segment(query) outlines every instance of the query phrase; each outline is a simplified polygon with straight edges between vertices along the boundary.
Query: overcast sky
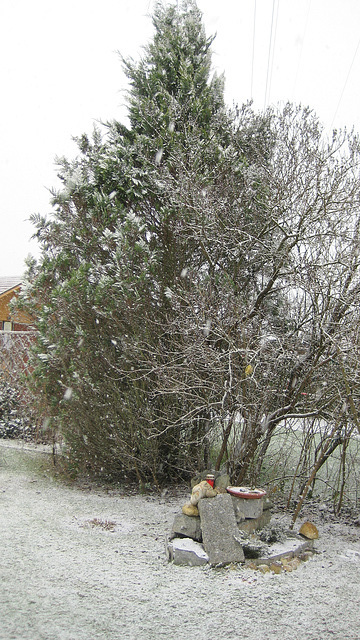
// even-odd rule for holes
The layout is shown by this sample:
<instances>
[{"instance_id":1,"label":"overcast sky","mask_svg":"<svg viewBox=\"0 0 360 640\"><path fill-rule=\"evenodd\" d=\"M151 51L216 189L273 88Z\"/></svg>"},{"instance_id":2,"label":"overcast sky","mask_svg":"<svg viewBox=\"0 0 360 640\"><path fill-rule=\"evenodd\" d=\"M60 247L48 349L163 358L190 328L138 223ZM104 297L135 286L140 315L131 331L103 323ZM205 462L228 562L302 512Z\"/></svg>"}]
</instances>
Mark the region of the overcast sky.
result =
<instances>
[{"instance_id":1,"label":"overcast sky","mask_svg":"<svg viewBox=\"0 0 360 640\"><path fill-rule=\"evenodd\" d=\"M0 0L0 83L1 91L0 114L0 217L1 221L0 276L21 275L24 270L24 260L29 253L37 255L37 244L29 241L34 229L27 220L32 213L50 212L48 189L57 185L55 157L65 155L71 158L77 152L71 137L92 131L94 121L125 118L124 93L126 84L117 50L125 56L140 57L142 47L151 38L152 26L150 16L155 0L15 0ZM208 34L218 33L213 46L213 66L220 73L225 72L227 101L241 103L253 97L255 109L289 100L313 107L328 132L334 127L353 127L360 132L360 0L198 0Z\"/></svg>"}]
</instances>

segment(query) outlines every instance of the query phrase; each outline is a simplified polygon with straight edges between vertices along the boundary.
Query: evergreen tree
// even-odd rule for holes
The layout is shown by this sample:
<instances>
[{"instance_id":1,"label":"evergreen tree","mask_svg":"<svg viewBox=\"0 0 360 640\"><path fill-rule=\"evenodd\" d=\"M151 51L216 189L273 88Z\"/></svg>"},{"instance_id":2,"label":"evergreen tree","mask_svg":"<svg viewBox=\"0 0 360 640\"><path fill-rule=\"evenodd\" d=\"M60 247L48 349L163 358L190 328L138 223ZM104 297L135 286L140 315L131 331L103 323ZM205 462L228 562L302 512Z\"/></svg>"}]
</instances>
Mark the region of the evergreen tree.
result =
<instances>
[{"instance_id":1,"label":"evergreen tree","mask_svg":"<svg viewBox=\"0 0 360 640\"><path fill-rule=\"evenodd\" d=\"M190 453L189 445L182 435L184 423L180 418L177 429L166 428L186 412L186 401L158 393L157 373L170 350L168 327L174 314L169 293L175 284L184 285L182 275L193 263L197 270L204 268L204 252L191 232L194 217L191 204L177 202L172 190L198 170L202 172L201 189L212 183L223 157L223 173L230 166L223 151L233 136L233 117L225 111L223 96L223 80L210 76L212 38L206 38L199 11L193 1L183 3L181 8L157 6L153 19L155 36L139 63L124 61L126 72L131 82L129 100L130 129L115 121L108 124L105 140L96 129L91 142L85 134L78 141L81 155L72 162L62 158L59 162L63 190L53 194L54 211L51 219L34 218L43 252L40 265L31 271L31 298L39 312L38 327L40 331L38 362L35 373L47 409L52 415L52 423L66 437L73 462L85 463L93 470L137 470L138 477L178 474ZM71 403L66 394L66 389L71 389Z\"/></svg>"}]
</instances>

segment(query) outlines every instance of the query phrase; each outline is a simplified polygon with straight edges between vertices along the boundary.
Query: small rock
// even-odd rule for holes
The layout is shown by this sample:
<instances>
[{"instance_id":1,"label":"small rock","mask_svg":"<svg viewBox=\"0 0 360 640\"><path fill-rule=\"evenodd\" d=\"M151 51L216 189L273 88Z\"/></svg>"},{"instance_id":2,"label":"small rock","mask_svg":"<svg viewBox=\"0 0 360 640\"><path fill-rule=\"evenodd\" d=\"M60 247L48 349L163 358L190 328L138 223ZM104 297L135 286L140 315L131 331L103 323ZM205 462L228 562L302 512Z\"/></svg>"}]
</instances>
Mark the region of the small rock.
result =
<instances>
[{"instance_id":1,"label":"small rock","mask_svg":"<svg viewBox=\"0 0 360 640\"><path fill-rule=\"evenodd\" d=\"M289 566L291 566L293 570L295 570L300 566L301 562L299 558L297 556L289 561Z\"/></svg>"},{"instance_id":2,"label":"small rock","mask_svg":"<svg viewBox=\"0 0 360 640\"><path fill-rule=\"evenodd\" d=\"M312 540L317 539L319 538L319 534L317 529L315 525L309 521L307 521L300 527L299 534L308 539Z\"/></svg>"},{"instance_id":3,"label":"small rock","mask_svg":"<svg viewBox=\"0 0 360 640\"><path fill-rule=\"evenodd\" d=\"M282 564L279 562L274 562L270 564L270 570L274 572L276 574L280 574L282 571Z\"/></svg>"},{"instance_id":4,"label":"small rock","mask_svg":"<svg viewBox=\"0 0 360 640\"><path fill-rule=\"evenodd\" d=\"M215 492L216 490L217 494L222 494L227 493L227 492L226 488L220 486L216 486L218 487L215 487Z\"/></svg>"},{"instance_id":5,"label":"small rock","mask_svg":"<svg viewBox=\"0 0 360 640\"><path fill-rule=\"evenodd\" d=\"M199 512L197 506L192 504L189 502L190 503L186 503L182 508L182 513L185 515L192 517L197 517L199 516Z\"/></svg>"},{"instance_id":6,"label":"small rock","mask_svg":"<svg viewBox=\"0 0 360 640\"><path fill-rule=\"evenodd\" d=\"M269 565L265 564L261 564L257 566L258 571L259 571L264 574L270 572L270 568Z\"/></svg>"}]
</instances>

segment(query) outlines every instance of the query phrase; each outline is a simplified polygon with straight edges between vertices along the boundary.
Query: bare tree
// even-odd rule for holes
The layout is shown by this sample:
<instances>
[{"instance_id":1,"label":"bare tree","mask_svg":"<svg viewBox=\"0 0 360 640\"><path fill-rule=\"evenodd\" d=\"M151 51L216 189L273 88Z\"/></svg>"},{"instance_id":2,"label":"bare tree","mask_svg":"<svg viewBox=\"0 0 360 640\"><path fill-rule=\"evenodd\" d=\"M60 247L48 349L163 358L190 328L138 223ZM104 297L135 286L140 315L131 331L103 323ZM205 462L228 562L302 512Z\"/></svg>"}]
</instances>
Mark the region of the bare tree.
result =
<instances>
[{"instance_id":1,"label":"bare tree","mask_svg":"<svg viewBox=\"0 0 360 640\"><path fill-rule=\"evenodd\" d=\"M184 217L178 233L194 247L191 263L184 265L168 295L172 314L163 327L166 345L160 340L156 349L140 349L145 358L139 365L139 375L145 377L156 371L152 398L168 398L157 419L149 422L149 438L156 438L164 431L178 435L178 426L195 448L207 441L221 442L216 464L218 469L225 460L234 483L248 479L250 467L259 469L276 427L283 421L316 419L327 425L323 436L327 445L318 460L342 443L345 424L354 426L356 419L350 403L356 404L358 396L359 210L359 141L355 135L335 132L331 142L325 139L318 121L311 111L287 105L281 113L274 112L267 115L270 122L269 147L262 149L258 142L252 146L252 163L239 168L235 161L251 130L247 109L239 115L236 142L223 151L223 157L210 181L205 170L194 173L179 154L176 158L178 169L176 182L164 171L162 179ZM344 374L352 381L350 391Z\"/></svg>"}]
</instances>

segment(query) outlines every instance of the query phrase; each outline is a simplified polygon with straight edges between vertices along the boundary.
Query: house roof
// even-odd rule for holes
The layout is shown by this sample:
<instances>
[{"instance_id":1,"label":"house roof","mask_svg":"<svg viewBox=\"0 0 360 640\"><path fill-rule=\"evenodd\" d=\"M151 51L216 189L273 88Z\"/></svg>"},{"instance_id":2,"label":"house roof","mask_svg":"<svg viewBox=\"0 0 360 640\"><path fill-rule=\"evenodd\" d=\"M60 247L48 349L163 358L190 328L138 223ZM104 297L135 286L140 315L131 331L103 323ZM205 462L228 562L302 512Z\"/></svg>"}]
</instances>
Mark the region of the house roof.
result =
<instances>
[{"instance_id":1,"label":"house roof","mask_svg":"<svg viewBox=\"0 0 360 640\"><path fill-rule=\"evenodd\" d=\"M22 278L17 276L11 276L7 277L0 277L0 295L1 295L21 285L22 283Z\"/></svg>"}]
</instances>

